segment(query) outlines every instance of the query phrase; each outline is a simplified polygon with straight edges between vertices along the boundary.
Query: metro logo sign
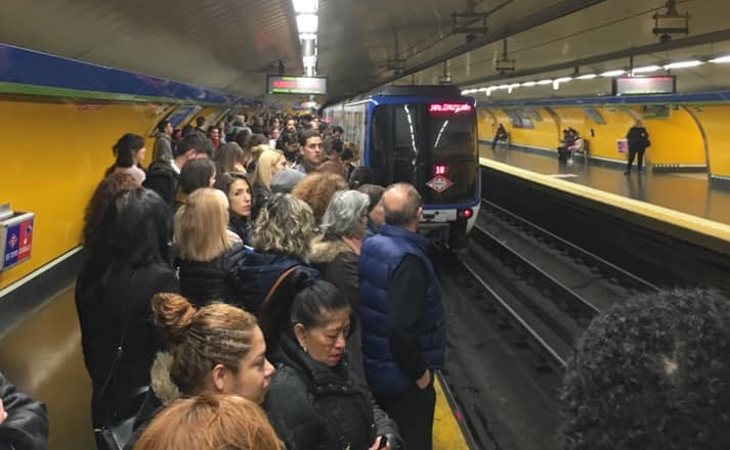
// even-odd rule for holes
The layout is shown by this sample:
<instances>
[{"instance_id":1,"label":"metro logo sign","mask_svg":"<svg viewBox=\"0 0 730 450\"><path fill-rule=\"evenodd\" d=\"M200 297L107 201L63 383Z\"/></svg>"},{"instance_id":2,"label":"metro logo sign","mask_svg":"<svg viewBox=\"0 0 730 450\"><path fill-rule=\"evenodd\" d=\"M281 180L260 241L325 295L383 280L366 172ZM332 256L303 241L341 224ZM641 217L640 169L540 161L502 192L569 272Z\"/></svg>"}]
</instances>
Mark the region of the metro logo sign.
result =
<instances>
[{"instance_id":1,"label":"metro logo sign","mask_svg":"<svg viewBox=\"0 0 730 450\"><path fill-rule=\"evenodd\" d=\"M270 94L298 94L323 95L327 95L327 78L315 77L278 76L269 75L267 78L267 92Z\"/></svg>"},{"instance_id":2,"label":"metro logo sign","mask_svg":"<svg viewBox=\"0 0 730 450\"><path fill-rule=\"evenodd\" d=\"M455 114L471 112L473 109L472 105L465 103L439 103L435 104L429 104L429 113L444 114Z\"/></svg>"}]
</instances>

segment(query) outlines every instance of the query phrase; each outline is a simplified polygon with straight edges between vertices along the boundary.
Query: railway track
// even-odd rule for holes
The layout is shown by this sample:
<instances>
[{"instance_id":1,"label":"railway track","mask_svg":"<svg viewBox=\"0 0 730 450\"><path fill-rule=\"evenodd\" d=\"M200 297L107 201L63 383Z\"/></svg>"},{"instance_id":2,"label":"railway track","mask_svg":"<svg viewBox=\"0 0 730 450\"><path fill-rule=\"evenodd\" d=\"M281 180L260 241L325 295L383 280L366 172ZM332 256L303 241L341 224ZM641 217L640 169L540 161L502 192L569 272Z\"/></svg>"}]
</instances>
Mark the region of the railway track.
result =
<instances>
[{"instance_id":1,"label":"railway track","mask_svg":"<svg viewBox=\"0 0 730 450\"><path fill-rule=\"evenodd\" d=\"M627 299L638 293L656 290L656 286L565 240L484 200L480 215L471 235L471 244L467 253L440 266L444 291L449 293L448 320L457 322L448 333L460 347L452 350L451 362L447 361L446 378L456 402L460 404L477 449L558 448L555 439L557 408L556 392L567 361L578 338L593 317L613 303ZM487 382L478 380L485 372L490 374Z\"/></svg>"}]
</instances>

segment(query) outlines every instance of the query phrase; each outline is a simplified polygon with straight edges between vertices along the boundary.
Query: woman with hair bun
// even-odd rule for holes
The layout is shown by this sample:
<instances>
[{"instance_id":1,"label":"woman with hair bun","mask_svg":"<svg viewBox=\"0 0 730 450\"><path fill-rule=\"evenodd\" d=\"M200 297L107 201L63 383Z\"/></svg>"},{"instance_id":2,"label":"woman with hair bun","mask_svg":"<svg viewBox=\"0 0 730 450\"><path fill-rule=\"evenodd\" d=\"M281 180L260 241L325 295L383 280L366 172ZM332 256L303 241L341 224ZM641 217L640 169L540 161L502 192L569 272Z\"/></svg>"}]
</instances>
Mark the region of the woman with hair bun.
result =
<instances>
[{"instance_id":1,"label":"woman with hair bun","mask_svg":"<svg viewBox=\"0 0 730 450\"><path fill-rule=\"evenodd\" d=\"M259 406L243 398L219 395L205 395L177 401L162 412L150 424L134 447L135 450L281 450L283 447L265 414Z\"/></svg>"},{"instance_id":2,"label":"woman with hair bun","mask_svg":"<svg viewBox=\"0 0 730 450\"><path fill-rule=\"evenodd\" d=\"M182 397L206 394L218 394L235 395L246 398L258 404L263 402L274 368L266 358L266 346L262 332L253 315L237 307L223 303L213 303L198 309L183 296L169 293L155 295L152 301L155 322L169 346L169 352L158 354L151 371L151 390L135 421L135 428L143 427L164 406Z\"/></svg>"},{"instance_id":3,"label":"woman with hair bun","mask_svg":"<svg viewBox=\"0 0 730 450\"><path fill-rule=\"evenodd\" d=\"M144 159L146 154L145 142L141 136L131 133L126 133L116 142L112 148L116 160L114 164L106 170L105 177L115 172L122 172L129 173L134 179L137 186L141 186L146 178L145 172L139 167Z\"/></svg>"}]
</instances>

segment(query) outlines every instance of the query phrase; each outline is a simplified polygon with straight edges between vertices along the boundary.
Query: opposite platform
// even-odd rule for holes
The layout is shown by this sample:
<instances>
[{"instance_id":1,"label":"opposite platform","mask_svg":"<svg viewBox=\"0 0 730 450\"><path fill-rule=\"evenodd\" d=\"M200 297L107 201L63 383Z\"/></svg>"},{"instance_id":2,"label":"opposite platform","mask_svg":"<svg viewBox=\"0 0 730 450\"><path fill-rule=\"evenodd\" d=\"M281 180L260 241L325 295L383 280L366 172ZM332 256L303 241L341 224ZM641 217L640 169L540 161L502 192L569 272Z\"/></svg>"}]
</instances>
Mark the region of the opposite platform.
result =
<instances>
[{"instance_id":1,"label":"opposite platform","mask_svg":"<svg viewBox=\"0 0 730 450\"><path fill-rule=\"evenodd\" d=\"M722 190L711 189L708 182L694 175L648 174L625 176L621 171L587 164L579 156L573 165L559 164L557 158L524 152L519 150L493 149L482 145L480 161L482 165L585 200L623 211L626 219L634 221L653 229L730 255L730 193Z\"/></svg>"}]
</instances>

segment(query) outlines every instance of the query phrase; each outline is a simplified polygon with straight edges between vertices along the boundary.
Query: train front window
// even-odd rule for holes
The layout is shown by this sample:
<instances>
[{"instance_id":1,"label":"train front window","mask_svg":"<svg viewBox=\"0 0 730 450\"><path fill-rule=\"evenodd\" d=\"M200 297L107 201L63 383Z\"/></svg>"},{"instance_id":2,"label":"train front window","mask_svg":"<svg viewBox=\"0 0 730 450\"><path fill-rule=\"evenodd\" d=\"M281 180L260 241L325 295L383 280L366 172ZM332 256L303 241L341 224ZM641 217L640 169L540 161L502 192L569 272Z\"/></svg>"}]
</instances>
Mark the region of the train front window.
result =
<instances>
[{"instance_id":1,"label":"train front window","mask_svg":"<svg viewBox=\"0 0 730 450\"><path fill-rule=\"evenodd\" d=\"M373 132L371 136L371 166L378 175L379 181L384 185L396 182L408 182L416 186L421 193L425 204L438 204L469 203L478 197L477 188L478 157L476 143L476 129L474 111L472 105L461 103L436 103L438 104L381 105L376 108L373 118Z\"/></svg>"}]
</instances>

